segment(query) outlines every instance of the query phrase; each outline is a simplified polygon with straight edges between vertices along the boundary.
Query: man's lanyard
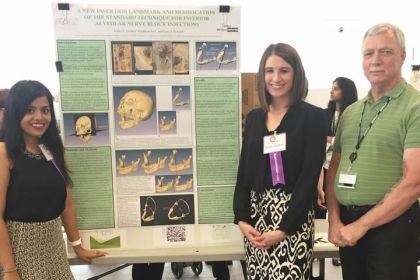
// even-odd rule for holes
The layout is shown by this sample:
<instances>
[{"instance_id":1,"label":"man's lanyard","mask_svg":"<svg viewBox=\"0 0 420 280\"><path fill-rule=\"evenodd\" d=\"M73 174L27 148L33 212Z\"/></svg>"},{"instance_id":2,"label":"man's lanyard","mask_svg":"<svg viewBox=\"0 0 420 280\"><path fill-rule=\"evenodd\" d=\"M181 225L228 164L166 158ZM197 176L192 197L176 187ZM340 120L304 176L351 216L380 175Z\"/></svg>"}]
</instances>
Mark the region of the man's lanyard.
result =
<instances>
[{"instance_id":1,"label":"man's lanyard","mask_svg":"<svg viewBox=\"0 0 420 280\"><path fill-rule=\"evenodd\" d=\"M390 102L392 98L390 97L389 96L386 102L379 110L366 128L363 134L361 134L362 123L363 117L365 111L367 100L364 103L362 112L359 125L358 136L358 140L356 144L354 152L351 153L349 157L350 163L348 171L351 171L352 166L353 162L357 159L357 151L358 151L360 147L362 142L373 125L383 110L387 107Z\"/></svg>"}]
</instances>

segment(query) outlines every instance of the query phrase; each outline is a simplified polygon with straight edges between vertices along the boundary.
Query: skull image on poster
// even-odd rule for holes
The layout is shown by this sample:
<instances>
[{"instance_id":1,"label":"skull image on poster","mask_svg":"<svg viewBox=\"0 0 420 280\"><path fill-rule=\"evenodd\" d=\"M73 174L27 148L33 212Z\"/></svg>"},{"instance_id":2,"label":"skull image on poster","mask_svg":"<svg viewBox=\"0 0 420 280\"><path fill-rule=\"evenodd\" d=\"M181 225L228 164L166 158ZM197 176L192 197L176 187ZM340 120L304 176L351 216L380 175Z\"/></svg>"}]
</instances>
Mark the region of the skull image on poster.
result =
<instances>
[{"instance_id":1,"label":"skull image on poster","mask_svg":"<svg viewBox=\"0 0 420 280\"><path fill-rule=\"evenodd\" d=\"M93 116L85 115L76 115L75 118L75 135L79 137L82 142L87 143L91 140L92 135L96 135L96 125Z\"/></svg>"},{"instance_id":2,"label":"skull image on poster","mask_svg":"<svg viewBox=\"0 0 420 280\"><path fill-rule=\"evenodd\" d=\"M154 104L152 98L144 92L140 90L130 90L123 95L121 99L118 107L117 112L120 118L119 125L122 129L126 129L131 128L135 126L141 122L146 120L153 114Z\"/></svg>"}]
</instances>

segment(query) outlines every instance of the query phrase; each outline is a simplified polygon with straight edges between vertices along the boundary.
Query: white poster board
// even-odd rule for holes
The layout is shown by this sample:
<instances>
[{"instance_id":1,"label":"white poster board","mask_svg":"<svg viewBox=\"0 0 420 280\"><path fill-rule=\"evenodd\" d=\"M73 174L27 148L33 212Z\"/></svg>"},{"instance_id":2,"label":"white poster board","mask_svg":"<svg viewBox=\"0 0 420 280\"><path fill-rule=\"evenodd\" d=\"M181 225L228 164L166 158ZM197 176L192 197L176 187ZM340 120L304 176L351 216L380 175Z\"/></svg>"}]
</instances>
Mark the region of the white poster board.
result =
<instances>
[{"instance_id":1,"label":"white poster board","mask_svg":"<svg viewBox=\"0 0 420 280\"><path fill-rule=\"evenodd\" d=\"M409 83L418 90L420 91L420 65L412 65L411 68L412 69L411 72L410 79Z\"/></svg>"},{"instance_id":2,"label":"white poster board","mask_svg":"<svg viewBox=\"0 0 420 280\"><path fill-rule=\"evenodd\" d=\"M63 116L61 126L67 159L74 185L73 192L77 207L77 217L84 246L91 248L104 248L111 251L204 246L216 246L242 243L241 233L233 224L232 201L240 150L240 74L239 69L240 48L239 33L240 7L220 6L153 6L73 4L52 4L57 48L57 68L60 78L60 104Z\"/></svg>"}]
</instances>

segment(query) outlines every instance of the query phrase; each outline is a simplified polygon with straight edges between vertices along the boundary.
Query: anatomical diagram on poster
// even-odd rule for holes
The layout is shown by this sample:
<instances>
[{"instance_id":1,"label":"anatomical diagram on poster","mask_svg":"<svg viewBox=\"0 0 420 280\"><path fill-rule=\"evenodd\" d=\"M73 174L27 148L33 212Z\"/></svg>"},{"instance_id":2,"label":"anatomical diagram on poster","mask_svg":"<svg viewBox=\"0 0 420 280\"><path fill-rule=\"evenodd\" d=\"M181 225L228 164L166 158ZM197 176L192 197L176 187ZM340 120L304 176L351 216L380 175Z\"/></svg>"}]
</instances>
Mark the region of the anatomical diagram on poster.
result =
<instances>
[{"instance_id":1,"label":"anatomical diagram on poster","mask_svg":"<svg viewBox=\"0 0 420 280\"><path fill-rule=\"evenodd\" d=\"M206 234L206 240L211 240L212 224L229 224L233 223L232 202L240 149L240 73L239 8L212 6L141 6L133 5L53 4L54 25L56 34L57 68L60 84L61 132L66 150L66 157L73 181L73 193L77 208L77 217L84 244L93 248L123 248L128 247L145 248L170 240L169 245L193 244L199 235ZM153 242L138 240L134 243L126 238L132 230L139 234L153 235ZM181 233L183 238L174 238Z\"/></svg>"}]
</instances>

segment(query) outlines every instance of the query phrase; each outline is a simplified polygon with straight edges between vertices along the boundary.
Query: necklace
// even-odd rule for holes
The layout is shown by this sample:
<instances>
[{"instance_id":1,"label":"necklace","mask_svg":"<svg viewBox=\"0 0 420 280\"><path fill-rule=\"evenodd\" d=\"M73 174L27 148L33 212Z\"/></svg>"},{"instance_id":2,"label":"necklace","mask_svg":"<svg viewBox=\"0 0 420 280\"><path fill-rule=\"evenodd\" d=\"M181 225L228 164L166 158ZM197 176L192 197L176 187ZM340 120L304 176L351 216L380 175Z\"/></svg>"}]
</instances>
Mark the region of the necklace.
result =
<instances>
[{"instance_id":1,"label":"necklace","mask_svg":"<svg viewBox=\"0 0 420 280\"><path fill-rule=\"evenodd\" d=\"M31 152L26 149L23 152L26 156L32 159L39 160L41 160L45 158L43 154L42 153L40 154L36 154Z\"/></svg>"}]
</instances>

